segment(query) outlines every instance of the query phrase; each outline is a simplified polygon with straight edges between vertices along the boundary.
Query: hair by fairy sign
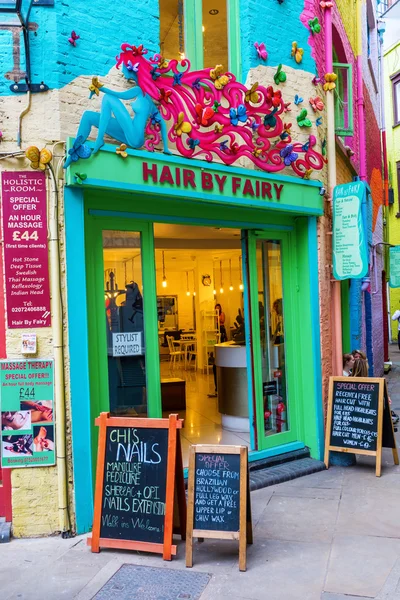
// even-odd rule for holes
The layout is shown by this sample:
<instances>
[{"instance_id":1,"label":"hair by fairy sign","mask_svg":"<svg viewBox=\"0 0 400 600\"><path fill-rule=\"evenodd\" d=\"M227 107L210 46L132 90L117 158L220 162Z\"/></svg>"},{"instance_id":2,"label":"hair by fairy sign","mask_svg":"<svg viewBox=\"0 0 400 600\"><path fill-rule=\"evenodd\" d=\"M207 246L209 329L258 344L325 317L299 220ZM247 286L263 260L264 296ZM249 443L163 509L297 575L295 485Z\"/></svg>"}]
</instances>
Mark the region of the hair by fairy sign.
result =
<instances>
[{"instance_id":1,"label":"hair by fairy sign","mask_svg":"<svg viewBox=\"0 0 400 600\"><path fill-rule=\"evenodd\" d=\"M159 54L147 58L147 49L123 43L116 65L127 79L135 85L123 91L109 89L94 76L90 88L90 98L102 98L100 112L85 111L82 116L76 138L68 153L65 167L81 158L87 158L99 151L104 144L105 134L117 140L125 147L117 148L117 153L126 158L126 148L152 150L161 145L165 153L169 153L168 143L172 144L183 157L209 161L217 160L227 165L231 165L244 158L248 159L258 168L269 173L278 173L289 166L297 176L308 178L312 170L322 170L326 160L317 148L319 143L314 135L309 135L305 142L293 142L291 136L291 123L286 122L285 117L290 103L285 103L282 91L254 83L250 89L238 81L232 73L225 73L221 65L196 71L191 71L189 59L165 61ZM85 144L93 126L98 129L97 138L93 150ZM133 117L123 103L130 100Z\"/></svg>"}]
</instances>

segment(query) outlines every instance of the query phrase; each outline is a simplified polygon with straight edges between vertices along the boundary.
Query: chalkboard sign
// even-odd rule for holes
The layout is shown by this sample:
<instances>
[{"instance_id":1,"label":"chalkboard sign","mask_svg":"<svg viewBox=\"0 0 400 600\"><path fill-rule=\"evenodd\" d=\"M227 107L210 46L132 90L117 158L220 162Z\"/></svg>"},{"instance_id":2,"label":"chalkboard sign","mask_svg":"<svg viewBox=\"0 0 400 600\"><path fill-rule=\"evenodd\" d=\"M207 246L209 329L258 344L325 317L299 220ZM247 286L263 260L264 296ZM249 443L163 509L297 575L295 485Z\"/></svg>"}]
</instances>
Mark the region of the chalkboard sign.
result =
<instances>
[{"instance_id":1,"label":"chalkboard sign","mask_svg":"<svg viewBox=\"0 0 400 600\"><path fill-rule=\"evenodd\" d=\"M186 566L191 567L193 563L193 537L206 538L239 539L239 570L246 570L246 543L252 543L251 512L248 479L247 446L216 446L198 445L190 447L189 464L187 541L186 548Z\"/></svg>"},{"instance_id":2,"label":"chalkboard sign","mask_svg":"<svg viewBox=\"0 0 400 600\"><path fill-rule=\"evenodd\" d=\"M166 492L166 480L168 452L168 429L145 429L126 427L106 427L106 449L104 465L104 476L100 538L127 539L163 544Z\"/></svg>"},{"instance_id":3,"label":"chalkboard sign","mask_svg":"<svg viewBox=\"0 0 400 600\"><path fill-rule=\"evenodd\" d=\"M194 529L199 530L229 531L238 532L240 527L239 520L240 498L240 454L233 454L195 453L194 505Z\"/></svg>"},{"instance_id":4,"label":"chalkboard sign","mask_svg":"<svg viewBox=\"0 0 400 600\"><path fill-rule=\"evenodd\" d=\"M183 525L181 533L184 538L185 528L186 506L179 432L182 422L176 415L170 415L170 419L150 419L109 417L108 413L102 413L95 423L100 425L93 532L88 542L91 546L93 552L98 552L101 547L124 548L163 553L164 559L169 560L176 550L172 543L175 483L179 483L177 496L180 520Z\"/></svg>"},{"instance_id":5,"label":"chalkboard sign","mask_svg":"<svg viewBox=\"0 0 400 600\"><path fill-rule=\"evenodd\" d=\"M386 381L382 378L331 377L330 380L325 451L325 465L329 466L329 450L376 456L376 475L380 477L382 447L392 448L395 463L398 464L398 458L387 392Z\"/></svg>"}]
</instances>

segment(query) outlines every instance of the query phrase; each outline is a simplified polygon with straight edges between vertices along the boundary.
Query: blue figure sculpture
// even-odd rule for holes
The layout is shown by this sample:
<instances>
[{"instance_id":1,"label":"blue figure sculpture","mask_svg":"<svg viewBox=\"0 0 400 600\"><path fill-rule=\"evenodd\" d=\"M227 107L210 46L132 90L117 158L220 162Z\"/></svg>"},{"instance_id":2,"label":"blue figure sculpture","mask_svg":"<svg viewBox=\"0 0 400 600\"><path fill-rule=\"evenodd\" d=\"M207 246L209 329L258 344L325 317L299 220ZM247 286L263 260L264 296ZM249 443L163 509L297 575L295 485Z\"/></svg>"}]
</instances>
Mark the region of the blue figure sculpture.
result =
<instances>
[{"instance_id":1,"label":"blue figure sculpture","mask_svg":"<svg viewBox=\"0 0 400 600\"><path fill-rule=\"evenodd\" d=\"M100 113L93 111L85 111L82 116L73 148L69 150L67 159L64 165L64 169L80 158L86 158L99 151L104 144L104 136L107 135L133 148L140 148L144 145L146 125L150 118L159 124L164 152L170 154L167 144L167 126L150 94L144 92L138 84L137 71L134 70L135 66L131 68L123 63L122 72L127 79L135 82L136 86L126 91L115 91L103 86L94 78L91 88L90 98L100 93L104 94ZM93 152L84 144L90 134L92 127L99 128ZM133 100L132 105L133 118L121 100Z\"/></svg>"}]
</instances>

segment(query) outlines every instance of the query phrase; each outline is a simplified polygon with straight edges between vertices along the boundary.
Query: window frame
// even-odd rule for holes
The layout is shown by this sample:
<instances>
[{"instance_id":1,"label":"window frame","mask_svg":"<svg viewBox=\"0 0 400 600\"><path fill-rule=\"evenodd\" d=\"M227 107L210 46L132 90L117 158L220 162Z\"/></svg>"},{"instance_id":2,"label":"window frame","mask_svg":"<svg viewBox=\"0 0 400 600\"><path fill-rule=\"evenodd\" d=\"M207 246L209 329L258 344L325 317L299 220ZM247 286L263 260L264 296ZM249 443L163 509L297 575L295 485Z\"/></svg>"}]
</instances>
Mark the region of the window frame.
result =
<instances>
[{"instance_id":1,"label":"window frame","mask_svg":"<svg viewBox=\"0 0 400 600\"><path fill-rule=\"evenodd\" d=\"M400 87L400 71L397 71L396 73L390 76L391 83L392 87L392 91L393 113L393 127L400 125L400 111L397 110L396 91L396 86L399 85ZM399 99L400 97L400 90L399 92Z\"/></svg>"},{"instance_id":2,"label":"window frame","mask_svg":"<svg viewBox=\"0 0 400 600\"><path fill-rule=\"evenodd\" d=\"M347 81L348 85L347 89L348 99L347 106L348 104L348 126L346 127L339 126L340 117L339 116L340 112L339 111L338 102L335 102L335 134L342 137L349 137L354 135L353 94L353 68L351 64L347 63L333 62L333 70L336 74L335 67L339 70L345 69L347 72ZM339 97L338 90L338 83L334 93ZM340 76L337 72L338 76L338 81Z\"/></svg>"}]
</instances>

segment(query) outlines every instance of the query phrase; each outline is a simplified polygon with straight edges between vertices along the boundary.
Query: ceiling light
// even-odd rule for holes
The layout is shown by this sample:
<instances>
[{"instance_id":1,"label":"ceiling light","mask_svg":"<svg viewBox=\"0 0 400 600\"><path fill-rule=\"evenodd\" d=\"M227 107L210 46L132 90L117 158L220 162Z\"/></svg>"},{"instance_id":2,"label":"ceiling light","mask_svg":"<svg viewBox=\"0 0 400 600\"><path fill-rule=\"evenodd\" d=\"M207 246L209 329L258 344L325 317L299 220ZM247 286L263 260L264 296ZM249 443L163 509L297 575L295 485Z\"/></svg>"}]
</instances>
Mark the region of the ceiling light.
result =
<instances>
[{"instance_id":1,"label":"ceiling light","mask_svg":"<svg viewBox=\"0 0 400 600\"><path fill-rule=\"evenodd\" d=\"M163 276L162 283L162 287L165 288L167 287L167 281L165 269L165 262L164 251L162 251L162 266Z\"/></svg>"},{"instance_id":2,"label":"ceiling light","mask_svg":"<svg viewBox=\"0 0 400 600\"><path fill-rule=\"evenodd\" d=\"M209 9L209 14L213 16L217 15L218 13L219 15L219 10L217 9L211 9L210 11Z\"/></svg>"}]
</instances>

